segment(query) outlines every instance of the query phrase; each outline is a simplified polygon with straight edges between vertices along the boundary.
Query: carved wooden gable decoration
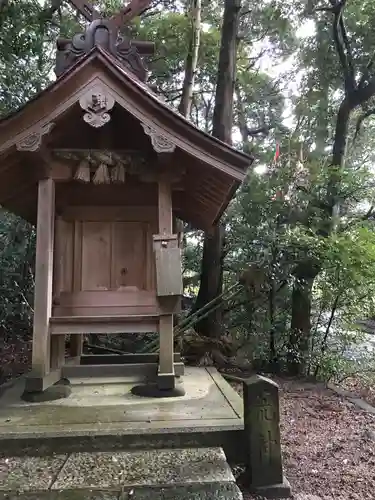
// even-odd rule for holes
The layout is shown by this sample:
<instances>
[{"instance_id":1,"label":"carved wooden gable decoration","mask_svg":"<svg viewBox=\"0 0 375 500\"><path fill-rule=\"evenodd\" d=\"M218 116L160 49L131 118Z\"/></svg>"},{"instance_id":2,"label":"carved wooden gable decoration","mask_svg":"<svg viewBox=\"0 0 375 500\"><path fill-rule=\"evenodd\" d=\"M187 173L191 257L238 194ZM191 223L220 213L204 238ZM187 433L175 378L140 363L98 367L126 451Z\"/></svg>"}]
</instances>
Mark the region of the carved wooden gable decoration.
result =
<instances>
[{"instance_id":1,"label":"carved wooden gable decoration","mask_svg":"<svg viewBox=\"0 0 375 500\"><path fill-rule=\"evenodd\" d=\"M106 124L110 119L109 111L113 108L115 101L113 97L102 87L99 86L92 89L81 97L79 101L80 106L85 112L83 118L86 123L96 128L100 127Z\"/></svg>"}]
</instances>

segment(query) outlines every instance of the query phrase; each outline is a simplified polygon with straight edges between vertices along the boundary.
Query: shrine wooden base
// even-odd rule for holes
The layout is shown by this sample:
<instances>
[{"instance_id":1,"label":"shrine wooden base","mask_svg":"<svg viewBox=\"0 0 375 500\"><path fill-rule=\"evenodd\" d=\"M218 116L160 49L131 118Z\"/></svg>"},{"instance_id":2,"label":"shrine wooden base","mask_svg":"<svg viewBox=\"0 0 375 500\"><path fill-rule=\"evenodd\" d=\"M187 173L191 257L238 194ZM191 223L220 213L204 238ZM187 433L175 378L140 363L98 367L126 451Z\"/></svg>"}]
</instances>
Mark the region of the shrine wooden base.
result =
<instances>
[{"instance_id":1,"label":"shrine wooden base","mask_svg":"<svg viewBox=\"0 0 375 500\"><path fill-rule=\"evenodd\" d=\"M147 353L143 354L90 354L82 355L80 361L80 365L89 365L122 364L147 363L158 363L159 359L159 355L156 353ZM180 353L174 353L174 363L181 363L181 357Z\"/></svg>"},{"instance_id":2,"label":"shrine wooden base","mask_svg":"<svg viewBox=\"0 0 375 500\"><path fill-rule=\"evenodd\" d=\"M74 378L87 378L126 377L153 382L158 382L162 388L164 380L158 373L158 354L135 354L113 355L102 354L104 355L83 355L77 358L68 358L62 367L54 370L44 377L39 376L31 372L25 379L25 392L42 392L63 378L69 379ZM179 353L174 353L174 377L180 377L184 375L184 366ZM172 390L173 380L167 382Z\"/></svg>"}]
</instances>

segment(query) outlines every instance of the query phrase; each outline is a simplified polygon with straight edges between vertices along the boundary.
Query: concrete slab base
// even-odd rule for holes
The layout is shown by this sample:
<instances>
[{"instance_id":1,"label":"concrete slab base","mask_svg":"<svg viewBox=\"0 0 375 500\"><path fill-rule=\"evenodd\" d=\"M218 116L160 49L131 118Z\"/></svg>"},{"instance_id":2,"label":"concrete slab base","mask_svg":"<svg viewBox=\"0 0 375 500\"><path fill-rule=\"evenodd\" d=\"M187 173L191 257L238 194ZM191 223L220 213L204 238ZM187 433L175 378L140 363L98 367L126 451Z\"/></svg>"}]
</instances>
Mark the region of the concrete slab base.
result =
<instances>
[{"instance_id":1,"label":"concrete slab base","mask_svg":"<svg viewBox=\"0 0 375 500\"><path fill-rule=\"evenodd\" d=\"M279 484L270 485L254 489L254 493L259 496L264 498L271 499L281 499L290 498L292 494L291 493L291 487L289 482L284 476L283 482Z\"/></svg>"},{"instance_id":2,"label":"concrete slab base","mask_svg":"<svg viewBox=\"0 0 375 500\"><path fill-rule=\"evenodd\" d=\"M96 436L87 435L62 437L42 437L31 440L29 438L5 439L0 440L0 458L11 454L19 456L50 456L57 453L100 452L127 450L142 450L147 449L154 450L166 448L213 447L219 446L223 448L230 463L243 463L246 458L243 442L243 431L226 429L218 430L213 429L209 430L199 429L195 432L180 428L176 428L174 433L170 429L163 433L147 433L139 435L132 433L111 433L109 428L107 434Z\"/></svg>"},{"instance_id":3,"label":"concrete slab base","mask_svg":"<svg viewBox=\"0 0 375 500\"><path fill-rule=\"evenodd\" d=\"M143 382L136 377L71 378L71 395L65 399L35 403L22 402L21 395L24 389L24 381L20 380L12 387L8 388L0 398L0 456L17 449L17 453L40 454L40 447L48 454L57 450L72 451L105 451L122 449L225 445L231 441L235 450L240 454L243 447L243 401L215 369L188 367L182 380L186 395L172 398L151 398L135 396L131 392L132 387Z\"/></svg>"},{"instance_id":4,"label":"concrete slab base","mask_svg":"<svg viewBox=\"0 0 375 500\"><path fill-rule=\"evenodd\" d=\"M138 487L126 490L110 491L70 490L56 492L50 491L35 493L18 493L6 495L0 493L0 500L151 500L243 500L242 494L236 485L232 483L215 483L211 484L198 484L182 486L177 486L165 488L145 487Z\"/></svg>"}]
</instances>

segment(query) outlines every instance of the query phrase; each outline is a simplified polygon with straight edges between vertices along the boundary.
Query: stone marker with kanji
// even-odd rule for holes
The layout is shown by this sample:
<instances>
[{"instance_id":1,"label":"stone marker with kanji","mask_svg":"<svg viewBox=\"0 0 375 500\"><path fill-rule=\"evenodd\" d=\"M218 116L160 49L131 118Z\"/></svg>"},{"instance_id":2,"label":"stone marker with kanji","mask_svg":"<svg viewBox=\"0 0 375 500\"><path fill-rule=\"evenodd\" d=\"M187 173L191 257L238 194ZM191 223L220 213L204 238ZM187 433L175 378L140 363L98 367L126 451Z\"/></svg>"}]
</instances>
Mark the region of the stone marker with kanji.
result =
<instances>
[{"instance_id":1,"label":"stone marker with kanji","mask_svg":"<svg viewBox=\"0 0 375 500\"><path fill-rule=\"evenodd\" d=\"M290 485L283 474L279 423L280 419L279 412L279 389L277 384L271 380L261 376L257 375L243 381L244 397L244 419L246 440L247 468L247 477L251 490L267 498L285 498L291 495Z\"/></svg>"}]
</instances>

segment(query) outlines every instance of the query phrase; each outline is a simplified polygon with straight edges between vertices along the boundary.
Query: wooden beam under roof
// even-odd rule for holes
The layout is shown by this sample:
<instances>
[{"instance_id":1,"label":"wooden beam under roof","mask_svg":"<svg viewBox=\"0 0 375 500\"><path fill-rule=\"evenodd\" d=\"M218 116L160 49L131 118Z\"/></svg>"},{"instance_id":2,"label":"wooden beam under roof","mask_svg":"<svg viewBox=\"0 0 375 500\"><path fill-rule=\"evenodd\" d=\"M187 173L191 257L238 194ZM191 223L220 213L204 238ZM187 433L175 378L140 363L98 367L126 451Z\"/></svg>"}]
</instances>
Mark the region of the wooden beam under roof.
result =
<instances>
[{"instance_id":1,"label":"wooden beam under roof","mask_svg":"<svg viewBox=\"0 0 375 500\"><path fill-rule=\"evenodd\" d=\"M132 0L127 4L122 6L120 10L109 19L110 22L114 28L118 29L136 17L142 14L151 4L152 0ZM101 13L89 2L86 0L69 0L72 6L76 8L89 22L102 17Z\"/></svg>"},{"instance_id":2,"label":"wooden beam under roof","mask_svg":"<svg viewBox=\"0 0 375 500\"><path fill-rule=\"evenodd\" d=\"M118 13L111 17L110 20L115 27L118 28L123 25L127 23L131 20L140 15L146 10L147 10L153 0L132 0L129 4L123 6Z\"/></svg>"},{"instance_id":3,"label":"wooden beam under roof","mask_svg":"<svg viewBox=\"0 0 375 500\"><path fill-rule=\"evenodd\" d=\"M79 11L82 16L86 18L89 22L92 22L93 20L101 17L100 13L95 9L91 3L85 0L69 0L69 1L73 7L74 7Z\"/></svg>"}]
</instances>

